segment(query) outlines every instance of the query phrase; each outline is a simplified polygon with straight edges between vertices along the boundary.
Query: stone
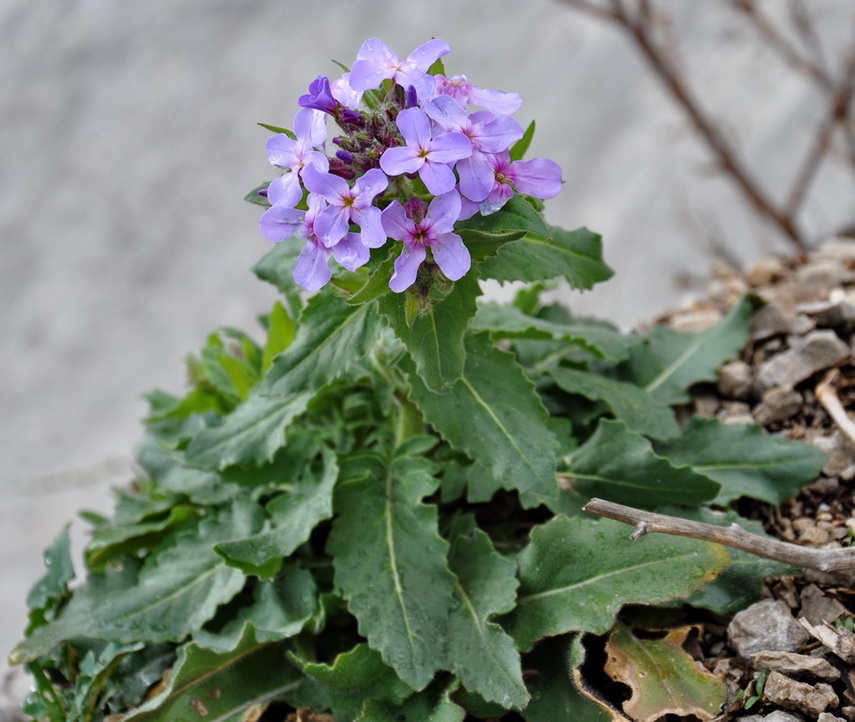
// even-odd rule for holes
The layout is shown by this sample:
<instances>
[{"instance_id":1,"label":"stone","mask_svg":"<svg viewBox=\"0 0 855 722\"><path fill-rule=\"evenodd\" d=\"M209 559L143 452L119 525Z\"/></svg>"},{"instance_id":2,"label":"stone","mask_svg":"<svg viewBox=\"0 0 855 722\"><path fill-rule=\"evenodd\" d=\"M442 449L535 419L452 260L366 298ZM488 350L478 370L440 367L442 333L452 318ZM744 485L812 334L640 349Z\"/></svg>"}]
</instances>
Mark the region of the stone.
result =
<instances>
[{"instance_id":1,"label":"stone","mask_svg":"<svg viewBox=\"0 0 855 722\"><path fill-rule=\"evenodd\" d=\"M749 398L753 381L753 373L749 364L741 360L736 360L724 364L719 368L717 387L720 394L727 398L743 400Z\"/></svg>"},{"instance_id":2,"label":"stone","mask_svg":"<svg viewBox=\"0 0 855 722\"><path fill-rule=\"evenodd\" d=\"M817 717L817 722L847 722L845 718L842 718L827 712L823 712Z\"/></svg>"},{"instance_id":3,"label":"stone","mask_svg":"<svg viewBox=\"0 0 855 722\"><path fill-rule=\"evenodd\" d=\"M839 671L825 659L802 654L777 651L766 651L755 654L750 658L754 668L776 671L786 674L809 674L828 681L837 681L841 675Z\"/></svg>"},{"instance_id":4,"label":"stone","mask_svg":"<svg viewBox=\"0 0 855 722\"><path fill-rule=\"evenodd\" d=\"M738 425L744 425L757 423L751 412L750 406L747 403L734 401L725 401L716 416L723 424Z\"/></svg>"},{"instance_id":5,"label":"stone","mask_svg":"<svg viewBox=\"0 0 855 722\"><path fill-rule=\"evenodd\" d=\"M769 303L755 313L750 324L750 332L753 342L762 341L777 335L790 333L795 316L777 304Z\"/></svg>"},{"instance_id":6,"label":"stone","mask_svg":"<svg viewBox=\"0 0 855 722\"><path fill-rule=\"evenodd\" d=\"M753 415L758 422L764 425L768 425L788 419L801 410L804 402L803 396L792 388L780 387L774 387L764 393L761 402L753 411Z\"/></svg>"},{"instance_id":7,"label":"stone","mask_svg":"<svg viewBox=\"0 0 855 722\"><path fill-rule=\"evenodd\" d=\"M761 365L754 384L756 392L762 393L775 386L791 388L816 373L836 365L849 358L849 347L831 330L817 330L803 337L790 337L790 349L773 357Z\"/></svg>"},{"instance_id":8,"label":"stone","mask_svg":"<svg viewBox=\"0 0 855 722\"><path fill-rule=\"evenodd\" d=\"M795 710L814 717L839 704L839 699L830 685L820 682L813 684L798 682L776 671L771 671L768 676L765 683L763 696L764 702L776 704L791 710Z\"/></svg>"},{"instance_id":9,"label":"stone","mask_svg":"<svg viewBox=\"0 0 855 722\"><path fill-rule=\"evenodd\" d=\"M852 480L855 476L855 450L846 436L838 429L834 429L830 434L810 439L810 443L828 454L828 461L822 473L830 477L839 477L846 481Z\"/></svg>"},{"instance_id":10,"label":"stone","mask_svg":"<svg viewBox=\"0 0 855 722\"><path fill-rule=\"evenodd\" d=\"M811 637L796 621L786 603L779 600L763 600L752 605L736 614L728 627L729 644L739 656L748 659L754 654L768 650L794 652L810 641Z\"/></svg>"},{"instance_id":11,"label":"stone","mask_svg":"<svg viewBox=\"0 0 855 722\"><path fill-rule=\"evenodd\" d=\"M789 712L781 710L776 710L767 715L749 715L736 718L737 722L804 722L804 718L799 715Z\"/></svg>"},{"instance_id":12,"label":"stone","mask_svg":"<svg viewBox=\"0 0 855 722\"><path fill-rule=\"evenodd\" d=\"M783 260L778 257L771 257L769 258L761 259L754 263L748 270L746 274L746 281L753 287L764 287L770 285L775 281L782 279L787 275L787 269Z\"/></svg>"},{"instance_id":13,"label":"stone","mask_svg":"<svg viewBox=\"0 0 855 722\"><path fill-rule=\"evenodd\" d=\"M837 262L846 265L851 266L855 265L855 239L840 236L836 236L825 240L817 250L815 257Z\"/></svg>"},{"instance_id":14,"label":"stone","mask_svg":"<svg viewBox=\"0 0 855 722\"><path fill-rule=\"evenodd\" d=\"M807 302L807 296L813 296L816 301L827 299L831 290L844 284L851 283L855 277L852 270L834 260L819 258L815 258L813 261L797 269L794 275L794 279L801 289L801 295Z\"/></svg>"},{"instance_id":15,"label":"stone","mask_svg":"<svg viewBox=\"0 0 855 722\"><path fill-rule=\"evenodd\" d=\"M798 309L800 313L811 317L819 327L835 329L848 336L855 327L855 306L851 303L842 289L835 289L831 294L828 301L800 305Z\"/></svg>"},{"instance_id":16,"label":"stone","mask_svg":"<svg viewBox=\"0 0 855 722\"><path fill-rule=\"evenodd\" d=\"M801 605L800 616L806 618L811 624L816 625L826 622L833 623L848 611L842 604L814 584L809 584L802 589L800 596Z\"/></svg>"}]
</instances>

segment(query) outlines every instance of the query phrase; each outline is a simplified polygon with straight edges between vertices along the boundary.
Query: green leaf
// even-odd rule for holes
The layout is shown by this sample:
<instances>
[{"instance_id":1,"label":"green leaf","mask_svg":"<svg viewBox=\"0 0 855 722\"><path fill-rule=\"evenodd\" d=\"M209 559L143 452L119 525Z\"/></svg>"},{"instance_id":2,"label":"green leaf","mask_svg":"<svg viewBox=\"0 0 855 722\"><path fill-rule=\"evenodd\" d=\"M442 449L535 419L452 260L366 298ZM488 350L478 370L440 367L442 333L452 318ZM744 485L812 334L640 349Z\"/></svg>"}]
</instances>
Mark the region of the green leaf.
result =
<instances>
[{"instance_id":1,"label":"green leaf","mask_svg":"<svg viewBox=\"0 0 855 722\"><path fill-rule=\"evenodd\" d=\"M493 278L499 281L537 281L563 276L575 288L585 290L592 288L595 284L609 279L614 273L602 260L601 236L583 228L572 232L556 227L547 227L544 233L531 233L503 245L497 250L496 255L486 259L479 266L479 274L485 278Z\"/></svg>"},{"instance_id":2,"label":"green leaf","mask_svg":"<svg viewBox=\"0 0 855 722\"><path fill-rule=\"evenodd\" d=\"M338 477L338 467L333 453L324 451L324 471L319 481L309 474L296 481L294 488L276 497L266 506L274 528L253 535L247 538L227 541L217 545L214 550L223 557L229 565L239 568L246 574L252 574L264 578L270 578L276 574L284 558L289 556L302 544L308 540L313 530L320 522L333 516L333 489Z\"/></svg>"},{"instance_id":3,"label":"green leaf","mask_svg":"<svg viewBox=\"0 0 855 722\"><path fill-rule=\"evenodd\" d=\"M317 587L310 571L301 568L295 563L288 563L274 581L261 581L253 588L253 604L238 610L224 627L216 632L203 629L195 634L194 641L201 646L221 652L234 649L244 635L247 623L254 627L258 642L279 641L297 635L311 622L320 609Z\"/></svg>"},{"instance_id":4,"label":"green leaf","mask_svg":"<svg viewBox=\"0 0 855 722\"><path fill-rule=\"evenodd\" d=\"M75 576L70 550L69 524L66 524L48 548L44 549L43 556L44 563L47 570L46 574L37 581L29 591L26 602L29 609L34 610L44 610L66 596L68 589L68 584Z\"/></svg>"},{"instance_id":5,"label":"green leaf","mask_svg":"<svg viewBox=\"0 0 855 722\"><path fill-rule=\"evenodd\" d=\"M455 679L450 682L446 679L439 678L427 688L412 695L399 705L373 699L367 699L358 722L397 722L401 720L412 720L420 722L463 722L467 712L451 699L451 694L455 692L459 684Z\"/></svg>"},{"instance_id":6,"label":"green leaf","mask_svg":"<svg viewBox=\"0 0 855 722\"><path fill-rule=\"evenodd\" d=\"M388 294L381 299L379 305L399 339L403 342L414 361L422 381L433 391L444 392L463 374L465 356L464 337L476 308L475 299L480 293L477 279L471 273L454 283L453 289L444 299L434 302L426 309L419 311L412 323L408 322L403 296L399 294Z\"/></svg>"},{"instance_id":7,"label":"green leaf","mask_svg":"<svg viewBox=\"0 0 855 722\"><path fill-rule=\"evenodd\" d=\"M288 129L274 125L258 122L257 124L262 127L274 133L280 134L284 134L292 140L297 140L296 134L292 131Z\"/></svg>"},{"instance_id":8,"label":"green leaf","mask_svg":"<svg viewBox=\"0 0 855 722\"><path fill-rule=\"evenodd\" d=\"M451 569L459 580L454 584L455 602L449 621L447 636L446 665L457 675L468 690L479 694L487 701L499 703L503 708L523 709L530 698L523 681L519 655L512 640L499 625L487 619L494 614L508 612L514 607L517 582L515 578L515 564L495 551L489 537L480 529L470 535L453 538L449 561Z\"/></svg>"},{"instance_id":9,"label":"green leaf","mask_svg":"<svg viewBox=\"0 0 855 722\"><path fill-rule=\"evenodd\" d=\"M358 720L365 700L372 700L398 705L413 693L412 688L400 680L392 669L384 663L379 653L360 643L351 651L337 656L332 666L297 661L309 678L299 692L301 702L317 710L331 709L337 718L343 720Z\"/></svg>"},{"instance_id":10,"label":"green leaf","mask_svg":"<svg viewBox=\"0 0 855 722\"><path fill-rule=\"evenodd\" d=\"M687 506L700 504L715 497L719 490L719 485L708 477L693 471L689 466L675 466L667 459L656 455L649 440L632 431L622 421L602 420L592 437L573 453L568 474L574 478L573 487L587 497L599 497L631 506L650 508L678 501Z\"/></svg>"},{"instance_id":11,"label":"green leaf","mask_svg":"<svg viewBox=\"0 0 855 722\"><path fill-rule=\"evenodd\" d=\"M631 698L623 703L623 711L633 719L651 722L671 713L682 718L693 716L703 720L709 720L716 716L727 699L726 681L702 668L682 647L690 631L689 627L671 629L663 639L638 638L624 625L618 625L610 636L606 645L607 661L604 669L612 678L628 686L632 692Z\"/></svg>"},{"instance_id":12,"label":"green leaf","mask_svg":"<svg viewBox=\"0 0 855 722\"><path fill-rule=\"evenodd\" d=\"M558 386L569 393L580 395L591 401L604 401L616 418L624 422L630 430L655 438L667 438L679 435L680 429L671 408L633 384L592 373L565 367L558 367L551 370L550 374Z\"/></svg>"},{"instance_id":13,"label":"green leaf","mask_svg":"<svg viewBox=\"0 0 855 722\"><path fill-rule=\"evenodd\" d=\"M676 331L662 326L657 326L643 343L633 349L629 368L632 380L659 400L669 405L689 402L688 389L694 384L705 381L714 381L719 367L739 354L749 340L749 326L754 307L750 297L744 297L719 324L705 332L697 334Z\"/></svg>"},{"instance_id":14,"label":"green leaf","mask_svg":"<svg viewBox=\"0 0 855 722\"><path fill-rule=\"evenodd\" d=\"M612 718L599 706L586 698L579 692L571 674L568 646L570 639L566 636L543 640L524 661L526 669L536 672L530 678L531 701L525 710L525 718L527 722L609 722Z\"/></svg>"},{"instance_id":15,"label":"green leaf","mask_svg":"<svg viewBox=\"0 0 855 722\"><path fill-rule=\"evenodd\" d=\"M587 318L572 318L568 323L558 323L527 315L516 307L493 302L478 303L478 309L472 321L472 329L489 331L494 339L506 338L511 339L540 339L566 342L577 345L589 351L597 357L615 363L628 359L630 346L636 341L622 335L614 326L606 322Z\"/></svg>"},{"instance_id":16,"label":"green leaf","mask_svg":"<svg viewBox=\"0 0 855 722\"><path fill-rule=\"evenodd\" d=\"M827 462L826 453L808 444L765 433L760 425L725 425L716 420L694 417L684 428L680 438L655 444L656 451L676 464L690 465L696 472L706 475L721 484L721 488L714 500L715 504L724 506L743 496L759 499L775 505L796 496L805 485L816 479Z\"/></svg>"},{"instance_id":17,"label":"green leaf","mask_svg":"<svg viewBox=\"0 0 855 722\"><path fill-rule=\"evenodd\" d=\"M325 385L345 373L352 363L368 354L373 347L381 326L381 321L374 305L350 306L330 290L311 297L301 317L299 330L293 343L275 359L263 381L255 387L248 400L227 417L221 426L202 431L192 441L186 452L186 461L190 466L212 470L222 469L233 464L249 466L265 463L286 443L285 431L294 419L305 411L310 399Z\"/></svg>"},{"instance_id":18,"label":"green leaf","mask_svg":"<svg viewBox=\"0 0 855 722\"><path fill-rule=\"evenodd\" d=\"M463 374L446 395L435 394L424 385L413 369L408 370L413 400L422 410L428 422L452 445L483 465L507 489L520 491L526 504L534 506L547 499L556 497L558 489L554 474L554 458L559 443L546 426L548 417L531 382L509 353L495 349L487 334L468 335L465 342L467 354Z\"/></svg>"},{"instance_id":19,"label":"green leaf","mask_svg":"<svg viewBox=\"0 0 855 722\"><path fill-rule=\"evenodd\" d=\"M511 162L521 160L524 156L530 145L534 134L536 125L534 119L527 127L522 138L514 143L509 150Z\"/></svg>"},{"instance_id":20,"label":"green leaf","mask_svg":"<svg viewBox=\"0 0 855 722\"><path fill-rule=\"evenodd\" d=\"M273 247L252 269L257 277L274 285L286 296L295 292L298 288L292 274L297 260L302 249L300 243L292 241L284 241L274 245Z\"/></svg>"},{"instance_id":21,"label":"green leaf","mask_svg":"<svg viewBox=\"0 0 855 722\"><path fill-rule=\"evenodd\" d=\"M362 287L351 296L347 298L347 303L351 305L359 305L363 304L390 293L389 282L394 272L394 264L396 257L393 253L386 260L382 262L374 273L367 279Z\"/></svg>"},{"instance_id":22,"label":"green leaf","mask_svg":"<svg viewBox=\"0 0 855 722\"><path fill-rule=\"evenodd\" d=\"M336 517L326 549L333 558L336 585L348 602L348 610L358 619L360 632L404 681L416 689L424 689L442 663L445 634L455 578L448 569L446 558L449 545L438 535L436 506L422 504L421 499L437 490L438 482L433 476L433 465L423 458L398 455L393 459L384 459L377 454L373 473L339 483L335 498Z\"/></svg>"},{"instance_id":23,"label":"green leaf","mask_svg":"<svg viewBox=\"0 0 855 722\"><path fill-rule=\"evenodd\" d=\"M540 213L523 197L514 196L499 211L485 216L479 213L467 220L455 223L455 230L465 242L474 260L478 260L492 256L502 244L522 238L530 232L545 237L550 233Z\"/></svg>"},{"instance_id":24,"label":"green leaf","mask_svg":"<svg viewBox=\"0 0 855 722\"><path fill-rule=\"evenodd\" d=\"M729 548L728 551L732 559L731 564L708 584L686 599L684 603L697 607L708 609L718 614L727 615L744 609L761 597L764 579L771 576L799 575L799 569L783 563L763 558L737 549ZM714 512L707 508L689 509L676 507L659 509L661 513L721 526L736 524L750 532L761 536L768 537L761 524L743 517L732 511L723 514Z\"/></svg>"},{"instance_id":25,"label":"green leaf","mask_svg":"<svg viewBox=\"0 0 855 722\"><path fill-rule=\"evenodd\" d=\"M265 207L270 207L270 203L266 195L263 195L259 192L267 189L270 183L271 182L267 181L254 188L245 195L243 200L247 202Z\"/></svg>"},{"instance_id":26,"label":"green leaf","mask_svg":"<svg viewBox=\"0 0 855 722\"><path fill-rule=\"evenodd\" d=\"M267 340L263 352L261 371L265 373L269 368L274 358L288 347L294 341L297 329L296 325L280 302L276 301L268 318L268 331Z\"/></svg>"},{"instance_id":27,"label":"green leaf","mask_svg":"<svg viewBox=\"0 0 855 722\"><path fill-rule=\"evenodd\" d=\"M184 504L177 504L171 508L168 514L158 519L150 519L131 524L119 522L103 526L95 530L85 552L86 565L91 569L100 569L112 558L144 548L153 546L169 532L196 518L197 513L194 507Z\"/></svg>"},{"instance_id":28,"label":"green leaf","mask_svg":"<svg viewBox=\"0 0 855 722\"><path fill-rule=\"evenodd\" d=\"M253 713L257 719L270 702L291 695L303 681L298 671L286 663L283 649L278 644L262 644L257 641L254 628L249 624L241 641L233 650L218 652L191 643L179 649L179 656L165 689L138 708L122 718L123 722L192 722L196 720L216 720L224 722L245 722Z\"/></svg>"},{"instance_id":29,"label":"green leaf","mask_svg":"<svg viewBox=\"0 0 855 722\"><path fill-rule=\"evenodd\" d=\"M232 599L244 587L245 577L240 571L227 567L222 559L212 551L218 541L250 534L260 525L260 509L247 500L236 501L231 512L223 511L219 518L203 521L194 535L181 537L177 543L147 561L138 578L111 570L90 575L85 585L75 591L72 599L55 621L38 629L15 649L10 657L16 663L31 661L50 652L55 646L67 640L85 638L122 643L180 641L197 630L214 615L218 607Z\"/></svg>"},{"instance_id":30,"label":"green leaf","mask_svg":"<svg viewBox=\"0 0 855 722\"><path fill-rule=\"evenodd\" d=\"M518 557L520 586L516 607L505 624L521 650L529 650L538 639L574 631L588 631L601 635L610 628L620 607L627 603L654 604L672 599L686 597L705 584L730 563L730 557L723 547L694 540L663 535L649 535L638 541L629 540L627 525L604 519L596 520L558 516L532 531L530 543Z\"/></svg>"}]
</instances>

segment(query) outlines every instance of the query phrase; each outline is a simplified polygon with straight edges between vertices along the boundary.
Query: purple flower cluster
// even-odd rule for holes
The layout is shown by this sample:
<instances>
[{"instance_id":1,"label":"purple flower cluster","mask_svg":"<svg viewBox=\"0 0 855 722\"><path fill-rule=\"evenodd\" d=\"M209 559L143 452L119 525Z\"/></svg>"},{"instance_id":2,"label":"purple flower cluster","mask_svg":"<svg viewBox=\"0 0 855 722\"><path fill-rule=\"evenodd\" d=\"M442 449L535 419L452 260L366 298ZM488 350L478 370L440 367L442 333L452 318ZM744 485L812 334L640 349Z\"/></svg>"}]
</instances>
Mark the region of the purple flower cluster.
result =
<instances>
[{"instance_id":1,"label":"purple flower cluster","mask_svg":"<svg viewBox=\"0 0 855 722\"><path fill-rule=\"evenodd\" d=\"M447 77L427 70L450 49L445 41L429 40L403 60L376 37L363 43L351 70L335 80L320 75L298 101L301 107L294 119L293 138L282 132L267 141L268 161L284 171L266 190L271 206L260 219L261 234L274 242L298 236L306 242L293 271L296 282L309 291L317 291L331 279L330 255L347 270L355 270L369 261L370 249L382 247L390 238L403 244L389 286L400 294L412 285L428 255L449 280L457 280L467 273L471 264L469 252L454 228L456 221L497 211L517 192L544 199L555 197L562 186L560 166L545 158L511 161L510 147L523 136L523 129L511 115L522 105L518 94L474 87L464 76ZM327 118L332 117L341 132L330 139L335 153L326 154Z\"/></svg>"}]
</instances>

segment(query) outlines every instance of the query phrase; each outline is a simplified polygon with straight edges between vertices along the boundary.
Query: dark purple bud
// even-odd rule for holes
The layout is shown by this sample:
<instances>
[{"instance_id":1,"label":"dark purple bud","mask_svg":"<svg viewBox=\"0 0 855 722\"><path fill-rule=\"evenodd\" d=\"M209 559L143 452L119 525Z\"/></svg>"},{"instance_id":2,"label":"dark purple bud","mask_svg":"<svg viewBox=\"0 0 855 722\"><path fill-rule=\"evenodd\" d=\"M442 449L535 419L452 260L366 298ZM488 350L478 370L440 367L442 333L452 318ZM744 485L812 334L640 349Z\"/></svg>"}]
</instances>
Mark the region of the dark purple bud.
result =
<instances>
[{"instance_id":1,"label":"dark purple bud","mask_svg":"<svg viewBox=\"0 0 855 722\"><path fill-rule=\"evenodd\" d=\"M318 76L318 78L310 84L308 94L300 96L297 103L302 107L315 109L335 116L338 106L337 101L333 98L330 87L329 79L324 76Z\"/></svg>"},{"instance_id":2,"label":"dark purple bud","mask_svg":"<svg viewBox=\"0 0 855 722\"><path fill-rule=\"evenodd\" d=\"M266 198L268 195L268 191L265 187L265 189L262 189L258 190L258 195L259 195Z\"/></svg>"},{"instance_id":3,"label":"dark purple bud","mask_svg":"<svg viewBox=\"0 0 855 722\"><path fill-rule=\"evenodd\" d=\"M427 214L427 205L424 201L417 197L413 197L404 204L405 213L417 224L423 220Z\"/></svg>"},{"instance_id":4,"label":"dark purple bud","mask_svg":"<svg viewBox=\"0 0 855 722\"><path fill-rule=\"evenodd\" d=\"M354 157L351 153L346 150L338 150L335 154L337 158L345 163L350 164L354 163Z\"/></svg>"},{"instance_id":5,"label":"dark purple bud","mask_svg":"<svg viewBox=\"0 0 855 722\"><path fill-rule=\"evenodd\" d=\"M360 125L362 122L362 116L358 111L342 106L341 108L339 122L344 125Z\"/></svg>"},{"instance_id":6,"label":"dark purple bud","mask_svg":"<svg viewBox=\"0 0 855 722\"><path fill-rule=\"evenodd\" d=\"M411 85L407 87L406 96L405 107L408 108L417 107L418 103L418 99L416 90L414 86Z\"/></svg>"},{"instance_id":7,"label":"dark purple bud","mask_svg":"<svg viewBox=\"0 0 855 722\"><path fill-rule=\"evenodd\" d=\"M346 164L337 158L331 158L329 165L329 173L340 177L346 180L351 180L355 178L355 172L351 165Z\"/></svg>"}]
</instances>

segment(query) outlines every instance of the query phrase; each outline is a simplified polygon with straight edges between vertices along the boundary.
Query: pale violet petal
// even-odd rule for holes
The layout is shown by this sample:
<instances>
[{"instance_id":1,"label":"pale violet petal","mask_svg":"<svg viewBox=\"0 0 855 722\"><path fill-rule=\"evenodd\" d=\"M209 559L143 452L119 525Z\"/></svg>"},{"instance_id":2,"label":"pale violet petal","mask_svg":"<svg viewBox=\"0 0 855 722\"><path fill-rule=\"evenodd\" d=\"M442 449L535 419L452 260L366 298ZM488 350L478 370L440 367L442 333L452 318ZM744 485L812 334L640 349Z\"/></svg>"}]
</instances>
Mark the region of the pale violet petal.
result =
<instances>
[{"instance_id":1,"label":"pale violet petal","mask_svg":"<svg viewBox=\"0 0 855 722\"><path fill-rule=\"evenodd\" d=\"M411 286L415 281L418 270L426 255L426 250L422 245L410 246L405 244L400 255L396 260L394 264L394 272L389 283L391 290L397 293L401 293Z\"/></svg>"},{"instance_id":2,"label":"pale violet petal","mask_svg":"<svg viewBox=\"0 0 855 722\"><path fill-rule=\"evenodd\" d=\"M459 235L452 233L446 233L438 238L435 242L431 244L431 249L434 259L442 271L450 280L455 281L464 276L469 270L471 266L471 258L468 250Z\"/></svg>"}]
</instances>

